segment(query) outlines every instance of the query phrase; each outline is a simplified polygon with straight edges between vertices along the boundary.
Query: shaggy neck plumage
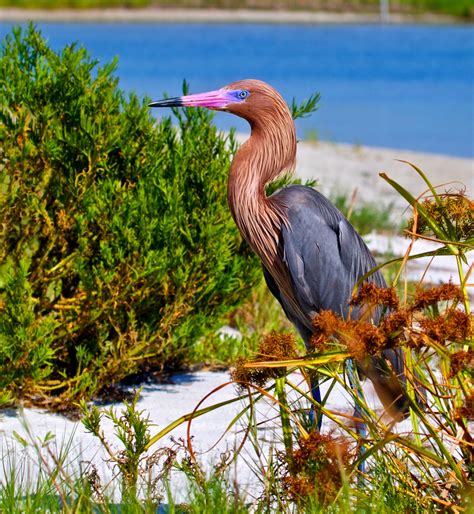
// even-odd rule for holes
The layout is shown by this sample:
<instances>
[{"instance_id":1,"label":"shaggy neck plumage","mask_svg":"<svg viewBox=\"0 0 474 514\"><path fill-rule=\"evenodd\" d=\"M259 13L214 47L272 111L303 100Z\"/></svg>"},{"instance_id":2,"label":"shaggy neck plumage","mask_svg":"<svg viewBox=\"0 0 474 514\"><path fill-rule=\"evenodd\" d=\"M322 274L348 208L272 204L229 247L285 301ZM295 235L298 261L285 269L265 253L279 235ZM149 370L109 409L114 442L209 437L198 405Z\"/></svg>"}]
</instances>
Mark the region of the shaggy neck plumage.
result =
<instances>
[{"instance_id":1,"label":"shaggy neck plumage","mask_svg":"<svg viewBox=\"0 0 474 514\"><path fill-rule=\"evenodd\" d=\"M286 104L281 101L265 112L260 111L258 119L247 117L252 129L251 136L240 148L234 158L230 172L228 186L228 200L233 217L243 236L260 257L267 268L273 264L276 256L280 227L285 221L285 207L274 198L265 196L265 186L281 175L293 171L296 153L296 139L294 123Z\"/></svg>"}]
</instances>

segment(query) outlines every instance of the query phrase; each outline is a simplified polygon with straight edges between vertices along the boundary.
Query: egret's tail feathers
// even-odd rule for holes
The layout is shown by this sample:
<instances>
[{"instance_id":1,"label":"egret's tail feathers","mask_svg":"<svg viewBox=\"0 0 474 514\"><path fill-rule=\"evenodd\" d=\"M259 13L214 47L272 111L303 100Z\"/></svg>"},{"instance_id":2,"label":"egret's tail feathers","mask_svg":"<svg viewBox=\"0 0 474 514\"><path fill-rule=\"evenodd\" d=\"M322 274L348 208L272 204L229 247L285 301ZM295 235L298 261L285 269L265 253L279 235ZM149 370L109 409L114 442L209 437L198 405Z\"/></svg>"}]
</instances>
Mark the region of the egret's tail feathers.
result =
<instances>
[{"instance_id":1,"label":"egret's tail feathers","mask_svg":"<svg viewBox=\"0 0 474 514\"><path fill-rule=\"evenodd\" d=\"M361 365L363 373L370 379L379 398L387 412L396 422L401 421L409 415L410 400L406 390L406 379L402 354L400 350L386 350L381 358L373 358Z\"/></svg>"}]
</instances>

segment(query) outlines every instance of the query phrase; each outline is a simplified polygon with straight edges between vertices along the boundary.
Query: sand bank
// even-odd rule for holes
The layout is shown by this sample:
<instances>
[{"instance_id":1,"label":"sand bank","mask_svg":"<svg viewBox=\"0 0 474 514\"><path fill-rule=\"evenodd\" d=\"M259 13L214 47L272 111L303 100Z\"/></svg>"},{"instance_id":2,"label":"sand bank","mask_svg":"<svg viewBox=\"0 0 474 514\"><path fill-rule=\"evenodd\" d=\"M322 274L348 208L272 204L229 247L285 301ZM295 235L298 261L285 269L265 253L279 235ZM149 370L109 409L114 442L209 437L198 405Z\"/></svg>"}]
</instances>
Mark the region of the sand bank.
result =
<instances>
[{"instance_id":1,"label":"sand bank","mask_svg":"<svg viewBox=\"0 0 474 514\"><path fill-rule=\"evenodd\" d=\"M42 451L43 457L54 470L53 455L59 455L62 447L71 446L66 461L61 463L61 471L68 476L77 476L79 468L86 469L89 462L94 464L104 484L113 484L108 492L116 502L120 499L116 469L108 461L108 456L97 440L78 421L71 421L59 415L29 408L22 411L8 411L0 416L0 455L5 455L3 470L8 477L8 469L12 462L29 483L34 484L38 475L38 458L32 448L23 448L15 434L19 435L28 441L41 441L49 434L56 437L48 447ZM238 394L233 384L218 390L221 385L229 381L229 374L225 372L197 372L185 374L176 374L168 384L144 385L138 405L155 425L150 429L153 435L184 414L191 413L201 399L211 391L216 391L201 407L233 399ZM238 447L245 433L246 415L230 431L228 426L246 404L238 402L221 408L193 421L190 432L193 437L193 447L199 461L207 471L220 461L221 454ZM237 463L230 468L231 478L237 478L241 491L253 495L261 493L261 486L253 465L269 453L272 446L282 449L282 435L273 419L278 413L276 406L269 401L260 401L255 413L258 424L259 456L248 439ZM351 415L353 410L346 392L336 384L325 407L330 410ZM172 471L169 485L176 501L186 501L186 484L183 473ZM105 418L102 427L114 450L119 451L121 446L113 435L113 424ZM367 400L373 408L380 410L380 405L369 382L363 384ZM172 435L186 439L187 422L174 430ZM411 431L408 421L396 425L396 431L406 435ZM173 446L168 436L152 447L152 452L163 446ZM302 387L307 388L300 374L291 375L291 380ZM324 419L323 432L330 432L336 426L328 419ZM329 382L322 385L322 395L328 391ZM22 485L19 478L14 484L21 491ZM118 410L123 408L123 404L118 403L113 406ZM288 391L291 400L295 395ZM31 430L29 435L25 425Z\"/></svg>"},{"instance_id":2,"label":"sand bank","mask_svg":"<svg viewBox=\"0 0 474 514\"><path fill-rule=\"evenodd\" d=\"M384 204L393 204L397 215L402 213L407 205L403 198L378 174L383 172L398 182L416 196L424 192L426 186L417 173L407 164L398 160L408 161L422 169L435 186L441 186L440 191L465 189L470 198L474 191L474 159L456 157L403 150L329 143L325 142L314 143L299 142L296 175L304 179L314 178L318 180L320 190L327 195L337 192L351 193L357 188L357 199L364 202L369 201Z\"/></svg>"}]
</instances>

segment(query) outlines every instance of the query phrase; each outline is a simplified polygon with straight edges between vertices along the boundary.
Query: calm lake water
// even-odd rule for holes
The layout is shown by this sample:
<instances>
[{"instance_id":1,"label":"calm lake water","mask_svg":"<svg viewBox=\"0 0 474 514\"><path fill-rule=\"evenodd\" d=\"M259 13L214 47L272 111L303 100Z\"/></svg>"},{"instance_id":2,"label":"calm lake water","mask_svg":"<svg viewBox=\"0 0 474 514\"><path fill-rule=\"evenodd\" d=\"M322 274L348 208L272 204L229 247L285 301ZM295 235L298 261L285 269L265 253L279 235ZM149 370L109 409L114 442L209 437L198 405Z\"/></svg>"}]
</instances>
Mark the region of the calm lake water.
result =
<instances>
[{"instance_id":1,"label":"calm lake water","mask_svg":"<svg viewBox=\"0 0 474 514\"><path fill-rule=\"evenodd\" d=\"M321 93L320 109L311 117L298 122L299 137L317 137L332 141L407 149L474 157L474 26L368 25L322 26L239 24L129 24L41 23L40 27L54 48L59 48L72 41L77 41L103 62L119 56L118 73L122 87L159 100L165 91L173 96L180 94L183 79L189 81L192 93L215 89L229 82L244 78L259 78L273 84L289 102L294 96L300 101L316 91ZM242 131L247 129L246 123L223 112L216 115L216 124L222 128L233 126ZM8 24L0 24L0 36L4 36L12 27Z\"/></svg>"}]
</instances>

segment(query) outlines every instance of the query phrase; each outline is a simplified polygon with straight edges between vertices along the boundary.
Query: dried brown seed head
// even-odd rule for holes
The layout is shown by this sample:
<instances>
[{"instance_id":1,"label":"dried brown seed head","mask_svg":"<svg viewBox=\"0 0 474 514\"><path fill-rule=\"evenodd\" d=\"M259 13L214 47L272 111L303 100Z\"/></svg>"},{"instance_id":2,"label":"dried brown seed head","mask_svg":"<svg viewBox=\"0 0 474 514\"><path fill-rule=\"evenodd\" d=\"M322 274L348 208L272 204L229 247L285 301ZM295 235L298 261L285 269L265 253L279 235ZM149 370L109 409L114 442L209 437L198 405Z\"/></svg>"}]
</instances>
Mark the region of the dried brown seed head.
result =
<instances>
[{"instance_id":1,"label":"dried brown seed head","mask_svg":"<svg viewBox=\"0 0 474 514\"><path fill-rule=\"evenodd\" d=\"M460 351L452 354L450 358L451 376L453 376L459 372L464 370L468 370L472 373L474 370L474 350L470 349L467 351Z\"/></svg>"},{"instance_id":2,"label":"dried brown seed head","mask_svg":"<svg viewBox=\"0 0 474 514\"><path fill-rule=\"evenodd\" d=\"M467 197L463 191L456 193L447 193L439 195L439 202L432 198L424 200L421 204L428 217L440 226L447 231L454 228L456 240L461 241L472 239L474 236L474 202ZM416 234L432 234L432 228L425 217L419 213L409 221L407 228L409 232L413 232L416 226Z\"/></svg>"},{"instance_id":3,"label":"dried brown seed head","mask_svg":"<svg viewBox=\"0 0 474 514\"><path fill-rule=\"evenodd\" d=\"M343 322L343 320L336 315L333 311L324 310L314 317L312 321L313 327L313 334L310 342L312 347L317 350L322 351L326 349L328 340L335 335Z\"/></svg>"},{"instance_id":4,"label":"dried brown seed head","mask_svg":"<svg viewBox=\"0 0 474 514\"><path fill-rule=\"evenodd\" d=\"M331 434L323 434L313 431L305 438L299 439L299 448L293 451L288 468L290 475L283 478L283 482L288 495L295 501L304 503L308 496L315 494L321 504L328 504L333 500L342 486L343 473L349 469L352 457L348 441L340 437L335 437Z\"/></svg>"},{"instance_id":5,"label":"dried brown seed head","mask_svg":"<svg viewBox=\"0 0 474 514\"><path fill-rule=\"evenodd\" d=\"M462 290L458 286L451 283L447 283L440 286L425 290L420 288L416 293L412 305L412 310L422 310L431 305L434 305L441 301L445 301L452 300L461 301L464 299Z\"/></svg>"},{"instance_id":6,"label":"dried brown seed head","mask_svg":"<svg viewBox=\"0 0 474 514\"><path fill-rule=\"evenodd\" d=\"M425 317L419 320L420 326L425 334L430 338L441 343L448 342L465 342L472 334L472 321L470 316L463 311L458 309L449 311L444 315L440 315L433 319Z\"/></svg>"},{"instance_id":7,"label":"dried brown seed head","mask_svg":"<svg viewBox=\"0 0 474 514\"><path fill-rule=\"evenodd\" d=\"M282 368L246 367L247 364L260 361L278 361L294 359L298 356L298 353L294 336L290 334L282 334L273 332L265 337L260 344L259 349L255 357L251 359L242 359L238 360L235 367L231 372L231 377L234 381L254 384L260 387L264 386L268 380L282 376ZM241 388L245 388L244 383Z\"/></svg>"},{"instance_id":8,"label":"dried brown seed head","mask_svg":"<svg viewBox=\"0 0 474 514\"><path fill-rule=\"evenodd\" d=\"M363 304L370 305L382 305L392 309L397 309L399 304L399 300L394 288L381 288L372 283L364 283L360 288L357 293L354 294L349 305L359 305Z\"/></svg>"},{"instance_id":9,"label":"dried brown seed head","mask_svg":"<svg viewBox=\"0 0 474 514\"><path fill-rule=\"evenodd\" d=\"M392 347L405 341L405 330L409 330L412 326L412 314L409 310L401 309L392 312L380 322L379 327L380 331L384 334L388 347Z\"/></svg>"}]
</instances>

